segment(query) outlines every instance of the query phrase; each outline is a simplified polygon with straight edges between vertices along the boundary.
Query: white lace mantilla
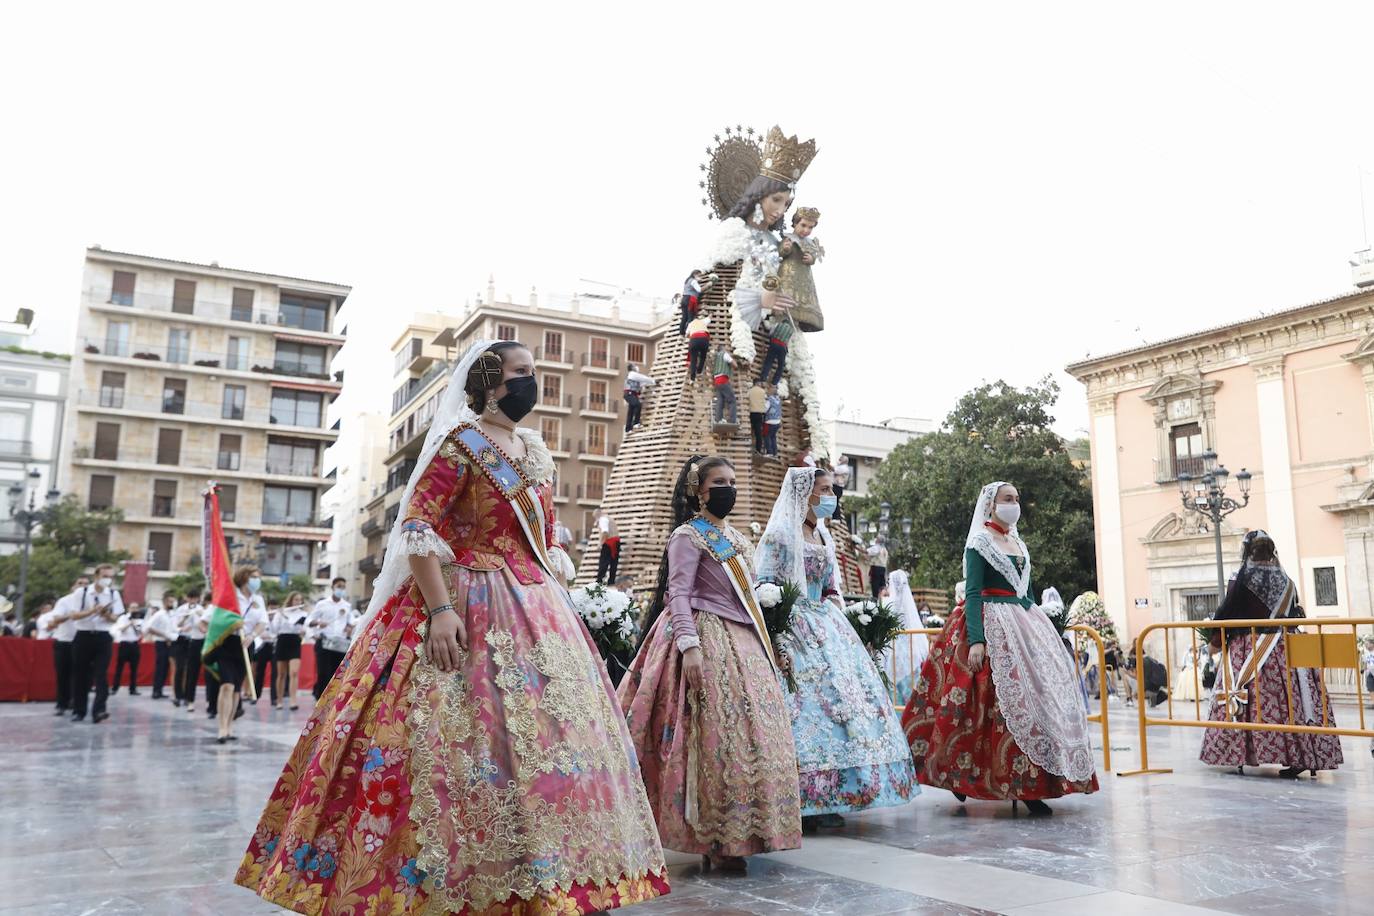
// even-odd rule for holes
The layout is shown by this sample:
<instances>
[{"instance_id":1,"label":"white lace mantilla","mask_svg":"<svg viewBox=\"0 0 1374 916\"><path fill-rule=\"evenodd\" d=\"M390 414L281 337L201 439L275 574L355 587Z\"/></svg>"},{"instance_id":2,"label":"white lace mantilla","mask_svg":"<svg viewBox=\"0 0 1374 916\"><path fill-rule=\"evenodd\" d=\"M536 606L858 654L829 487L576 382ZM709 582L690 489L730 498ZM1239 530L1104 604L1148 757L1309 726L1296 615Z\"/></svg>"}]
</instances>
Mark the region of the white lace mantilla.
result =
<instances>
[{"instance_id":1,"label":"white lace mantilla","mask_svg":"<svg viewBox=\"0 0 1374 916\"><path fill-rule=\"evenodd\" d=\"M985 531L973 536L970 546L977 551L992 568L1001 575L1013 586L1018 598L1025 598L1031 579L1031 562L1029 552L1022 540L1016 535L1010 535L1011 539L1019 545L1024 563L1022 568L1018 570L1015 561L1000 550Z\"/></svg>"},{"instance_id":2,"label":"white lace mantilla","mask_svg":"<svg viewBox=\"0 0 1374 916\"><path fill-rule=\"evenodd\" d=\"M1096 772L1085 711L1073 661L1052 624L1038 608L1024 608L1012 602L983 601L984 627L993 681L1002 715L1019 748L1031 761L1044 770L1074 782L1086 781Z\"/></svg>"},{"instance_id":3,"label":"white lace mantilla","mask_svg":"<svg viewBox=\"0 0 1374 916\"><path fill-rule=\"evenodd\" d=\"M552 483L556 470L554 460L540 433L532 429L516 428L516 434L526 446L526 456L518 462L526 475L535 484Z\"/></svg>"}]
</instances>

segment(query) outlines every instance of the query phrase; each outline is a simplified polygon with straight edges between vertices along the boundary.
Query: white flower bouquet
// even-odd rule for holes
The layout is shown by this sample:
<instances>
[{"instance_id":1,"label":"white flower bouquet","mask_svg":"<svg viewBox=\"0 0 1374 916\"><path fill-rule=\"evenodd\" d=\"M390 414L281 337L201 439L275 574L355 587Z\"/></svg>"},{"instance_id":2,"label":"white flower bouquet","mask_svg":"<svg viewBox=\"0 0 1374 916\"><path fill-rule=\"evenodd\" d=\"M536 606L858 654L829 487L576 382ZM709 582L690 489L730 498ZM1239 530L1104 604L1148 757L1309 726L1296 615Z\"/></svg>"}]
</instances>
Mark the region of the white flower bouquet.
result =
<instances>
[{"instance_id":1,"label":"white flower bouquet","mask_svg":"<svg viewBox=\"0 0 1374 916\"><path fill-rule=\"evenodd\" d=\"M605 663L614 683L618 683L632 660L638 629L639 608L629 595L621 591L597 584L571 590L570 594L574 608L587 627Z\"/></svg>"}]
</instances>

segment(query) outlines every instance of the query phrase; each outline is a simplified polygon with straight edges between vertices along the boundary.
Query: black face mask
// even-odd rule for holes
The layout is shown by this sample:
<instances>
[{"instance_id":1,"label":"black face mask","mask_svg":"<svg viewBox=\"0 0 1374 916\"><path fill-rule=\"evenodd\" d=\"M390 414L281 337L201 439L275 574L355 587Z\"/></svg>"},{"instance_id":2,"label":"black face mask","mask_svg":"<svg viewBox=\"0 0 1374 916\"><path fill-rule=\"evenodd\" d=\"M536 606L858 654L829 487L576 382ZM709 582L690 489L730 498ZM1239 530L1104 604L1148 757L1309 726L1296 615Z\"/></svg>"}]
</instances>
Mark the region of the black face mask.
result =
<instances>
[{"instance_id":1,"label":"black face mask","mask_svg":"<svg viewBox=\"0 0 1374 916\"><path fill-rule=\"evenodd\" d=\"M708 498L705 505L705 509L717 518L724 518L729 515L735 505L737 497L737 489L732 486L715 486L710 488Z\"/></svg>"},{"instance_id":2,"label":"black face mask","mask_svg":"<svg viewBox=\"0 0 1374 916\"><path fill-rule=\"evenodd\" d=\"M538 383L533 375L513 378L506 382L507 394L497 401L497 407L513 422L518 422L532 411L538 399Z\"/></svg>"}]
</instances>

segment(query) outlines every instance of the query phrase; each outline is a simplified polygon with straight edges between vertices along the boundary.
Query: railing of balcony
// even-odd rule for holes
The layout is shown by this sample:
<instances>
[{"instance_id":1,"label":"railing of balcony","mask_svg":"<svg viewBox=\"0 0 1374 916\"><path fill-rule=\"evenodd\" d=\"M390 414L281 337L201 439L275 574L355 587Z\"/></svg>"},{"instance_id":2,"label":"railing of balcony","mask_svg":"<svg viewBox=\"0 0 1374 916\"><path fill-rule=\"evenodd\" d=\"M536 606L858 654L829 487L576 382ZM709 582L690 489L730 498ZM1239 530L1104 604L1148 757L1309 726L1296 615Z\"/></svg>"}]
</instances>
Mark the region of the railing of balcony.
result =
<instances>
[{"instance_id":1,"label":"railing of balcony","mask_svg":"<svg viewBox=\"0 0 1374 916\"><path fill-rule=\"evenodd\" d=\"M129 358L172 365L227 369L307 378L324 381L341 381L341 373L331 373L319 363L277 356L270 363L249 361L238 354L215 353L178 346L174 347L141 344L133 344L122 338L88 338L83 338L83 349L86 354Z\"/></svg>"},{"instance_id":2,"label":"railing of balcony","mask_svg":"<svg viewBox=\"0 0 1374 916\"><path fill-rule=\"evenodd\" d=\"M552 349L541 346L536 347L535 354L536 360L540 360L561 363L571 365L575 363L575 355L574 351L563 349Z\"/></svg>"},{"instance_id":3,"label":"railing of balcony","mask_svg":"<svg viewBox=\"0 0 1374 916\"><path fill-rule=\"evenodd\" d=\"M603 413L618 413L620 403L618 399L583 396L579 399L579 409L583 411L589 411Z\"/></svg>"},{"instance_id":4,"label":"railing of balcony","mask_svg":"<svg viewBox=\"0 0 1374 916\"><path fill-rule=\"evenodd\" d=\"M572 409L572 397L569 393L556 396L544 394L540 397L539 406L568 409Z\"/></svg>"},{"instance_id":5,"label":"railing of balcony","mask_svg":"<svg viewBox=\"0 0 1374 916\"><path fill-rule=\"evenodd\" d=\"M621 366L621 356L600 352L583 352L581 358L581 366L589 368L620 370Z\"/></svg>"},{"instance_id":6,"label":"railing of balcony","mask_svg":"<svg viewBox=\"0 0 1374 916\"><path fill-rule=\"evenodd\" d=\"M252 306L236 306L232 303L207 299L197 296L189 303L170 295L136 291L131 294L113 292L112 286L92 286L85 291L87 299L92 302L220 320L287 328L303 331L322 331L322 328L311 326L318 323L317 315L294 309L284 312L278 309Z\"/></svg>"},{"instance_id":7,"label":"railing of balcony","mask_svg":"<svg viewBox=\"0 0 1374 916\"><path fill-rule=\"evenodd\" d=\"M189 400L180 401L180 411L165 409L167 405L161 397L131 395L124 388L112 387L103 387L97 390L78 390L76 396L78 405L97 407L114 410L126 410L147 413L163 413L196 418L241 421L249 423L291 426L307 429L323 429L325 417L321 416L317 426L301 426L296 420L299 410L289 423L278 417L274 417L269 409L243 407L233 402L225 403Z\"/></svg>"},{"instance_id":8,"label":"railing of balcony","mask_svg":"<svg viewBox=\"0 0 1374 916\"><path fill-rule=\"evenodd\" d=\"M117 458L95 459L116 461L122 464L145 464L166 466L170 473L191 473L215 471L233 471L249 474L306 478L314 480L320 479L317 465L306 461L263 460L259 459L245 460L239 451L188 448L184 447L176 452L165 455L169 460L159 462L157 449L130 448L126 445L118 449ZM79 460L93 460L91 449L78 446L74 451L74 457Z\"/></svg>"},{"instance_id":9,"label":"railing of balcony","mask_svg":"<svg viewBox=\"0 0 1374 916\"><path fill-rule=\"evenodd\" d=\"M0 439L0 455L15 456L26 458L32 457L32 444L31 440Z\"/></svg>"}]
</instances>

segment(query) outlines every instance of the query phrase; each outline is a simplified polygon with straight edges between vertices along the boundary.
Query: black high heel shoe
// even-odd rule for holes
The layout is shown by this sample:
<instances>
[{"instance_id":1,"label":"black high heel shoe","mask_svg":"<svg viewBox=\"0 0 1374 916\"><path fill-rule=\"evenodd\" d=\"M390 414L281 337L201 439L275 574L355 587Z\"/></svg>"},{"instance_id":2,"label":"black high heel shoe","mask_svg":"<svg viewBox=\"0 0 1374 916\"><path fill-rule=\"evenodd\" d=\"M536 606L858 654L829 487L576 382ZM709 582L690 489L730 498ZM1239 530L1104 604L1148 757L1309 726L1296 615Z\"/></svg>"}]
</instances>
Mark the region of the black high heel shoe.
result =
<instances>
[{"instance_id":1,"label":"black high heel shoe","mask_svg":"<svg viewBox=\"0 0 1374 916\"><path fill-rule=\"evenodd\" d=\"M963 793L957 792L951 792L954 796L960 803L964 803L967 799L967 795Z\"/></svg>"}]
</instances>

